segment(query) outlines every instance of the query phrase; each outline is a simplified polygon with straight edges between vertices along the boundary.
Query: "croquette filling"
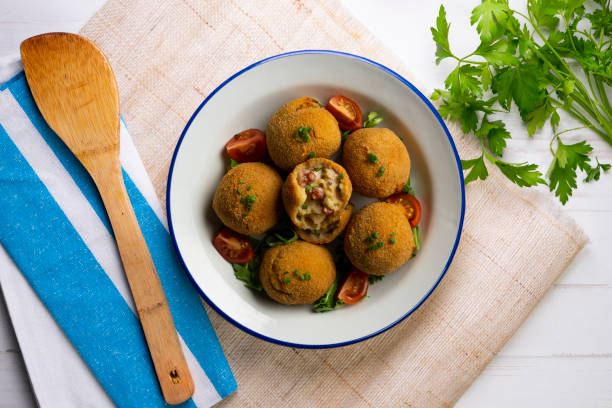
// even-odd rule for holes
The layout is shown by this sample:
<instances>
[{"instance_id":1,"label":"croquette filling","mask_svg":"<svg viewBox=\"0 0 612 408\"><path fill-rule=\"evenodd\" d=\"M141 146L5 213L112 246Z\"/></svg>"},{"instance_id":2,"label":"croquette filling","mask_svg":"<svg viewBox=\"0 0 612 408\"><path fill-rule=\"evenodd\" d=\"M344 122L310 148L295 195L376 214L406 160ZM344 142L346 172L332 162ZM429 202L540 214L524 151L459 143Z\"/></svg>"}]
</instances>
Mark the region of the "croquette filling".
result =
<instances>
[{"instance_id":1,"label":"croquette filling","mask_svg":"<svg viewBox=\"0 0 612 408\"><path fill-rule=\"evenodd\" d=\"M331 168L327 167L316 167L316 165L304 167L297 175L299 186L303 188L304 193L302 196L304 199L296 214L297 220L306 224L306 229L311 230L315 233L328 230L330 226L329 223L337 218L339 211L343 209L343 204L341 190L343 183L343 176Z\"/></svg>"}]
</instances>

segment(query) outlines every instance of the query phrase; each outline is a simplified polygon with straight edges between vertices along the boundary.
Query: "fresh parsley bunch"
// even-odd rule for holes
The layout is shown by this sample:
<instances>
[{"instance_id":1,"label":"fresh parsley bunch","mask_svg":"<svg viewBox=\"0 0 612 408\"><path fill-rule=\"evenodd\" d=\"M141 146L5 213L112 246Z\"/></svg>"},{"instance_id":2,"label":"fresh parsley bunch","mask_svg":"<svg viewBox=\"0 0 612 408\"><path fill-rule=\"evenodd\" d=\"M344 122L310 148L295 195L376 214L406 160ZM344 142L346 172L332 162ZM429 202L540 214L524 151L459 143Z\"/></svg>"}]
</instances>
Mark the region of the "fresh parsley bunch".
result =
<instances>
[{"instance_id":1,"label":"fresh parsley bunch","mask_svg":"<svg viewBox=\"0 0 612 408\"><path fill-rule=\"evenodd\" d=\"M585 181L598 180L601 173L610 169L610 165L591 161L589 155L593 149L585 140L574 144L564 144L560 136L566 132L589 128L612 146L612 108L605 86L612 86L612 13L609 0L595 0L589 6L590 12L585 11L584 0L527 0L527 14L511 9L506 0L483 0L472 12L471 21L479 34L481 44L470 54L461 59L452 53L448 40L449 28L444 7L440 7L435 27L430 28L436 45L436 64L447 57L457 61L457 66L447 77L444 90L436 89L431 97L441 101L439 112L443 117L459 121L464 132L473 132L480 142L481 150L480 156L462 161L463 170L467 172L465 183L488 177L487 162L498 167L507 178L523 188L546 183L564 205L577 185L578 171L586 175ZM545 177L538 170L537 164L511 163L501 160L507 139L512 138L503 121L491 119L496 112L509 112L513 101L531 136L549 121L555 133L549 145L553 158ZM560 119L559 110L563 110L583 124L580 128L559 131Z\"/></svg>"}]
</instances>

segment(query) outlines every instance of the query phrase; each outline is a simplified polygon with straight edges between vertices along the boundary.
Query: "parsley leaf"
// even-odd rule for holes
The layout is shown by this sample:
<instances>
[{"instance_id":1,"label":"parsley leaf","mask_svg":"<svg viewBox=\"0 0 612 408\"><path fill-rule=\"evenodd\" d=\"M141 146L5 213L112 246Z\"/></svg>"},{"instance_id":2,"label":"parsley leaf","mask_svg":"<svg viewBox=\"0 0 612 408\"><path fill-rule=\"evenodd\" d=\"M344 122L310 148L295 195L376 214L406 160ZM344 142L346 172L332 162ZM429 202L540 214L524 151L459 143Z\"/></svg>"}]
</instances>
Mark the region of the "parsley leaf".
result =
<instances>
[{"instance_id":1,"label":"parsley leaf","mask_svg":"<svg viewBox=\"0 0 612 408\"><path fill-rule=\"evenodd\" d=\"M473 9L471 17L471 25L474 25L477 21L477 31L480 35L481 40L484 42L489 42L498 37L502 33L502 28L505 24L508 18L509 8L506 2L495 0L483 0L480 5Z\"/></svg>"},{"instance_id":2,"label":"parsley leaf","mask_svg":"<svg viewBox=\"0 0 612 408\"><path fill-rule=\"evenodd\" d=\"M554 158L549 169L549 177L550 181L549 186L550 191L554 191L556 195L564 205L567 201L576 187L577 170L580 169L588 173L591 168L589 164L590 159L588 155L593 148L584 141L569 145L563 144L557 136L557 148L554 154Z\"/></svg>"},{"instance_id":3,"label":"parsley leaf","mask_svg":"<svg viewBox=\"0 0 612 408\"><path fill-rule=\"evenodd\" d=\"M440 7L438 16L436 20L436 28L430 28L433 38L436 43L436 64L438 65L442 59L453 56L450 50L448 35L450 25L446 19L446 12L442 4Z\"/></svg>"},{"instance_id":4,"label":"parsley leaf","mask_svg":"<svg viewBox=\"0 0 612 408\"><path fill-rule=\"evenodd\" d=\"M467 184L478 179L485 180L488 176L488 172L486 166L484 162L484 155L477 158L469 160L461 160L461 163L463 171L469 171L468 175L464 178L464 183Z\"/></svg>"},{"instance_id":5,"label":"parsley leaf","mask_svg":"<svg viewBox=\"0 0 612 408\"><path fill-rule=\"evenodd\" d=\"M535 164L521 163L517 164L513 163L509 163L498 160L495 163L506 177L521 187L530 187L539 184L547 184L541 177L543 175L537 170L538 166Z\"/></svg>"}]
</instances>

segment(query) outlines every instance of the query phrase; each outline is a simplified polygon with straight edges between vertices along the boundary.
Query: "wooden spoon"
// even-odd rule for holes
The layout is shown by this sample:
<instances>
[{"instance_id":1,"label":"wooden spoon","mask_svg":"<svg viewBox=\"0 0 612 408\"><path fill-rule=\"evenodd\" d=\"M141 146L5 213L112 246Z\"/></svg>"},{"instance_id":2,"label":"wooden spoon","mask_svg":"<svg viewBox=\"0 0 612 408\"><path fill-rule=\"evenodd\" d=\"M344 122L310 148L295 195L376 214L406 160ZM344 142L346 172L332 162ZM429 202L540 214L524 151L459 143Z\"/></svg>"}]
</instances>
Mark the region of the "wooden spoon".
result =
<instances>
[{"instance_id":1,"label":"wooden spoon","mask_svg":"<svg viewBox=\"0 0 612 408\"><path fill-rule=\"evenodd\" d=\"M136 218L124 185L119 159L120 125L118 92L115 77L107 60L100 50L90 41L80 36L67 33L49 33L27 39L21 45L21 54L27 81L37 105L46 121L80 161L92 177L100 193L110 219L122 261L164 398L170 404L178 404L190 398L194 390L194 384L181 347L166 298L150 254Z\"/></svg>"}]
</instances>

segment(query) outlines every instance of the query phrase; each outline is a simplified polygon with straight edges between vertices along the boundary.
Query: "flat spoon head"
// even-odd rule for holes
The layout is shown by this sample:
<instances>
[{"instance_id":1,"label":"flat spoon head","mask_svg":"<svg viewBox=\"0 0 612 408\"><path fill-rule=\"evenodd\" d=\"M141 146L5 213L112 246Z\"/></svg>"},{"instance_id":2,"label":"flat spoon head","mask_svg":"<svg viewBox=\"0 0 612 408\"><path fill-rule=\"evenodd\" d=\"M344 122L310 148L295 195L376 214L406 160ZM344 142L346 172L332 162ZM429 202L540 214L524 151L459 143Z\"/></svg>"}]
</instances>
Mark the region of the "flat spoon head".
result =
<instances>
[{"instance_id":1,"label":"flat spoon head","mask_svg":"<svg viewBox=\"0 0 612 408\"><path fill-rule=\"evenodd\" d=\"M105 56L92 42L78 35L66 33L49 33L26 39L21 45L21 54L28 84L41 113L49 125L91 173L89 156L102 154L118 156L119 148L119 99L115 77Z\"/></svg>"}]
</instances>

